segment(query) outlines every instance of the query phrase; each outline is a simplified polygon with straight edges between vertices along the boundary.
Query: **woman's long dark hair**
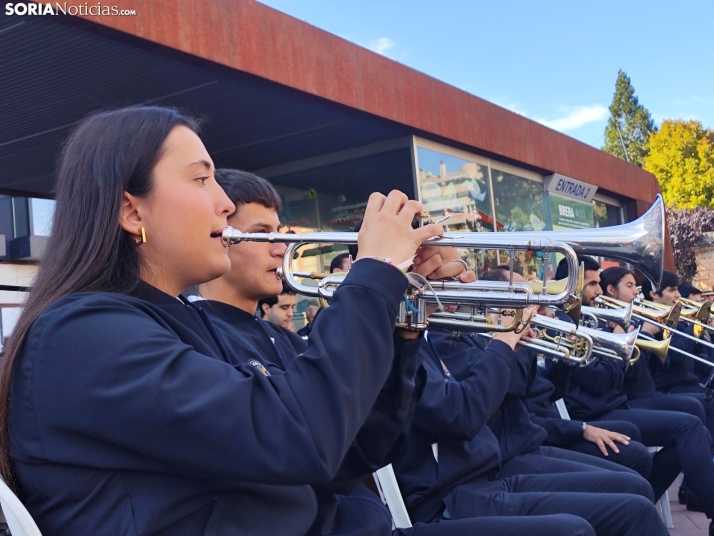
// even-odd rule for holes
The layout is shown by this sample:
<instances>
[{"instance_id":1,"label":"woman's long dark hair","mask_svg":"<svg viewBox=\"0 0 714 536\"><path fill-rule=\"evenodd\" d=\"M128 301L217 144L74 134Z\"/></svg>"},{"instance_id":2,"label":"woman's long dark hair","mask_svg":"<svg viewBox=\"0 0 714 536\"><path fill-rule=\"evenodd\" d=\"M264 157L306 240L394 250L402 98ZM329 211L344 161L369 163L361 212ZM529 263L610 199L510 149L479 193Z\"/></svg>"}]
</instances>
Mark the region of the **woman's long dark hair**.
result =
<instances>
[{"instance_id":1,"label":"woman's long dark hair","mask_svg":"<svg viewBox=\"0 0 714 536\"><path fill-rule=\"evenodd\" d=\"M608 286L611 285L616 288L621 280L628 274L634 276L636 275L632 271L622 267L611 267L604 270L600 273L600 285L604 294L611 297L607 290Z\"/></svg>"},{"instance_id":2,"label":"woman's long dark hair","mask_svg":"<svg viewBox=\"0 0 714 536\"><path fill-rule=\"evenodd\" d=\"M9 456L9 411L13 365L20 354L30 328L41 313L59 299L71 293L93 291L131 293L140 281L141 260L134 239L120 227L119 222L123 191L141 197L150 193L153 183L152 172L161 155L164 141L175 126L184 125L198 132L197 123L173 110L159 107L133 107L93 115L82 122L67 139L59 160L56 181L56 204L51 235L30 294L15 328L7 343L0 368L0 475L12 487L12 469Z\"/></svg>"}]
</instances>

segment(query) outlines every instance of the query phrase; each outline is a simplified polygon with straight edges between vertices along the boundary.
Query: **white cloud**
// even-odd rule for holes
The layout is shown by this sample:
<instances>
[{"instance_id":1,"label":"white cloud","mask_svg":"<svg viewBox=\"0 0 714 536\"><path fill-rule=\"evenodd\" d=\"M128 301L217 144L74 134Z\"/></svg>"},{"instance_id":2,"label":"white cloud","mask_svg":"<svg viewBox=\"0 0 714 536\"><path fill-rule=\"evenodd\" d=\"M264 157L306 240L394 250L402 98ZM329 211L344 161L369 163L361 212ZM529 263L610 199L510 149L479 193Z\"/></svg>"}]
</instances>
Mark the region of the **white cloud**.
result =
<instances>
[{"instance_id":1,"label":"white cloud","mask_svg":"<svg viewBox=\"0 0 714 536\"><path fill-rule=\"evenodd\" d=\"M394 47L395 43L392 39L386 37L382 37L377 39L371 40L368 44L368 48L377 53L383 55L388 56L388 52Z\"/></svg>"},{"instance_id":2,"label":"white cloud","mask_svg":"<svg viewBox=\"0 0 714 536\"><path fill-rule=\"evenodd\" d=\"M539 122L555 130L564 132L569 131L576 130L590 123L602 121L606 119L608 115L608 107L599 104L597 105L581 106L569 108L561 108L563 116L552 120L536 119Z\"/></svg>"}]
</instances>

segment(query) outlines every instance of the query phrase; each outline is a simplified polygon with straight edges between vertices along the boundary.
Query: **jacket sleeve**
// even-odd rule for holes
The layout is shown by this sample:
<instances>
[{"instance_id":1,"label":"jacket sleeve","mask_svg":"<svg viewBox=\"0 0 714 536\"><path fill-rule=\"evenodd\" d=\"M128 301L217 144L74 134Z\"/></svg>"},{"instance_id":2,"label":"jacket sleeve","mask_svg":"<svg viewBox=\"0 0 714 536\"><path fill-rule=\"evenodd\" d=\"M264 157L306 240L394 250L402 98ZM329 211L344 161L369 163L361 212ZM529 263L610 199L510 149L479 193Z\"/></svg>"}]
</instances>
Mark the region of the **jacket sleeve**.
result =
<instances>
[{"instance_id":1,"label":"jacket sleeve","mask_svg":"<svg viewBox=\"0 0 714 536\"><path fill-rule=\"evenodd\" d=\"M702 345L691 339L673 333L672 336L671 346L678 348L686 352L697 355L701 352ZM666 364L677 367L683 365L689 367L692 359L676 351L669 351L667 354ZM676 329L693 337L693 330L692 326L684 322L680 322Z\"/></svg>"},{"instance_id":2,"label":"jacket sleeve","mask_svg":"<svg viewBox=\"0 0 714 536\"><path fill-rule=\"evenodd\" d=\"M163 471L229 482L246 481L270 484L325 484L334 477L345 455L368 416L391 369L394 355L393 333L398 304L408 284L402 273L378 261L366 260L356 264L336 293L331 306L315 322L308 349L289 364L284 375L266 376L249 363L235 366L198 352L183 341L159 318L128 302L103 298L57 309L36 322L26 342L23 369L32 380L18 385L33 391L29 394L46 458L57 463L80 463L125 470Z\"/></svg>"},{"instance_id":3,"label":"jacket sleeve","mask_svg":"<svg viewBox=\"0 0 714 536\"><path fill-rule=\"evenodd\" d=\"M593 395L601 395L621 391L624 383L624 373L622 363L613 359L604 359L598 358L585 367L581 367L574 369L571 373L571 382L578 384L585 391Z\"/></svg>"},{"instance_id":4,"label":"jacket sleeve","mask_svg":"<svg viewBox=\"0 0 714 536\"><path fill-rule=\"evenodd\" d=\"M424 361L427 372L427 380L424 392L416 411L414 424L441 438L448 438L464 440L472 439L487 422L503 401L514 375L528 368L521 364L515 352L506 344L500 341L494 340L480 358L471 367L468 377L460 382L449 376L445 377L438 368L432 357L425 357ZM429 352L428 345L423 344L422 352ZM468 351L479 351L474 348Z\"/></svg>"},{"instance_id":5,"label":"jacket sleeve","mask_svg":"<svg viewBox=\"0 0 714 536\"><path fill-rule=\"evenodd\" d=\"M547 443L557 446L568 445L583 440L582 421L576 421L557 418L546 418L535 415L531 413L530 417L532 422L546 430L547 434Z\"/></svg>"},{"instance_id":6,"label":"jacket sleeve","mask_svg":"<svg viewBox=\"0 0 714 536\"><path fill-rule=\"evenodd\" d=\"M426 373L421 365L421 354L419 350L422 339L406 340L396 335L394 339L395 349L395 357L390 374L381 390L369 415L349 449L340 467L336 479L361 478L390 463L401 450L405 442L418 400L426 380Z\"/></svg>"}]
</instances>

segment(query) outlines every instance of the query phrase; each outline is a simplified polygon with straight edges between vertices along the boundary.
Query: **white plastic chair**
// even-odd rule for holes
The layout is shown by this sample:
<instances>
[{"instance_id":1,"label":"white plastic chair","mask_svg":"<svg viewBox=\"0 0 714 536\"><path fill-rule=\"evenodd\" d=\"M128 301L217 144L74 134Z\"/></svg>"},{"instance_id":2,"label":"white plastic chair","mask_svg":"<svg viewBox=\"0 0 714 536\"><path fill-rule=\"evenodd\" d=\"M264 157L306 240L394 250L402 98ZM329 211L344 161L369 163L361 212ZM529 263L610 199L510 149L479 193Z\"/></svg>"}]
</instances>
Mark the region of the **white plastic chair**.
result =
<instances>
[{"instance_id":1,"label":"white plastic chair","mask_svg":"<svg viewBox=\"0 0 714 536\"><path fill-rule=\"evenodd\" d=\"M668 529L674 528L669 501L668 493L666 490L658 502L662 515L665 524ZM566 407L563 398L556 400L555 404L562 419L570 420L569 414ZM648 450L652 455L659 451L663 447L648 447Z\"/></svg>"},{"instance_id":2,"label":"white plastic chair","mask_svg":"<svg viewBox=\"0 0 714 536\"><path fill-rule=\"evenodd\" d=\"M2 478L0 478L0 504L8 526L13 536L42 536L40 531L30 514L18 498L6 484Z\"/></svg>"},{"instance_id":3,"label":"white plastic chair","mask_svg":"<svg viewBox=\"0 0 714 536\"><path fill-rule=\"evenodd\" d=\"M400 491L392 465L390 464L374 472L373 476L382 501L386 504L392 516L394 528L411 528L412 526L403 498Z\"/></svg>"}]
</instances>

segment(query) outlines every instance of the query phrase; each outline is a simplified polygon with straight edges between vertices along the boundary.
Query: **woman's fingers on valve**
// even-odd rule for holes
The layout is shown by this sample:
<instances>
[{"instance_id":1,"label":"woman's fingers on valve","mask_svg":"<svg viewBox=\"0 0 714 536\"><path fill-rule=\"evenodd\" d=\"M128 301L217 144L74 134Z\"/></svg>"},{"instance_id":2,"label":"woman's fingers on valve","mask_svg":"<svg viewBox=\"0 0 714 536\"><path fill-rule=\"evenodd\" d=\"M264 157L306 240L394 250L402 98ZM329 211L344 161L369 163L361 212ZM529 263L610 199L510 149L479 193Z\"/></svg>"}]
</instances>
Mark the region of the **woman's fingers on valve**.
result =
<instances>
[{"instance_id":1,"label":"woman's fingers on valve","mask_svg":"<svg viewBox=\"0 0 714 536\"><path fill-rule=\"evenodd\" d=\"M415 266L413 272L421 275L428 278L433 279L433 275L439 271L442 265L442 260L439 254L437 253L430 256L425 260L421 260L418 265Z\"/></svg>"},{"instance_id":2,"label":"woman's fingers on valve","mask_svg":"<svg viewBox=\"0 0 714 536\"><path fill-rule=\"evenodd\" d=\"M398 190L392 190L386 198L382 207L382 211L389 215L399 215L403 218L408 217L410 223L416 213L421 211L421 204L417 201L410 201L404 193ZM414 213L409 217L408 212L413 209ZM416 208L413 207L416 202Z\"/></svg>"},{"instance_id":3,"label":"woman's fingers on valve","mask_svg":"<svg viewBox=\"0 0 714 536\"><path fill-rule=\"evenodd\" d=\"M429 224L422 227L417 228L412 230L412 235L417 244L421 245L423 243L433 237L442 236L444 233L444 229L442 225L438 224Z\"/></svg>"},{"instance_id":4,"label":"woman's fingers on valve","mask_svg":"<svg viewBox=\"0 0 714 536\"><path fill-rule=\"evenodd\" d=\"M477 279L475 272L471 270L470 270L462 272L459 276L459 280L463 283L468 283L475 282Z\"/></svg>"},{"instance_id":5,"label":"woman's fingers on valve","mask_svg":"<svg viewBox=\"0 0 714 536\"><path fill-rule=\"evenodd\" d=\"M387 197L378 192L373 192L369 197L365 211L365 219L372 215L378 213L382 208Z\"/></svg>"}]
</instances>

